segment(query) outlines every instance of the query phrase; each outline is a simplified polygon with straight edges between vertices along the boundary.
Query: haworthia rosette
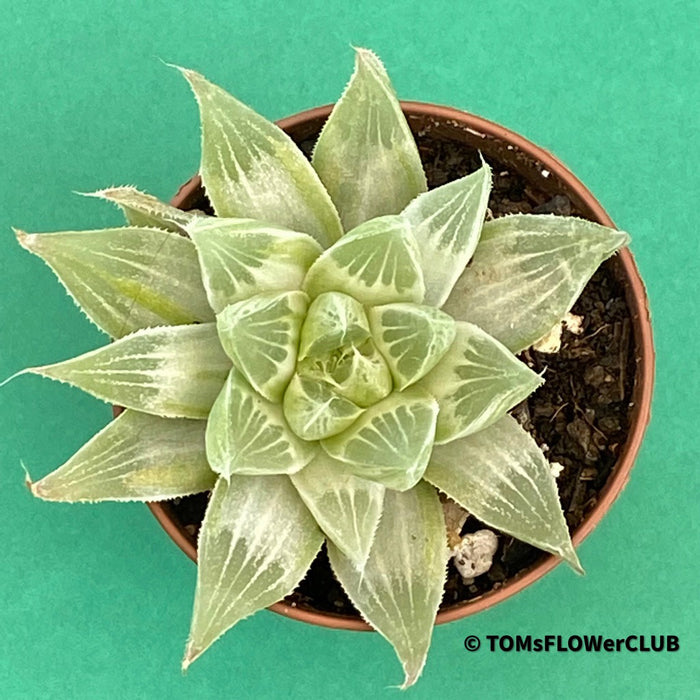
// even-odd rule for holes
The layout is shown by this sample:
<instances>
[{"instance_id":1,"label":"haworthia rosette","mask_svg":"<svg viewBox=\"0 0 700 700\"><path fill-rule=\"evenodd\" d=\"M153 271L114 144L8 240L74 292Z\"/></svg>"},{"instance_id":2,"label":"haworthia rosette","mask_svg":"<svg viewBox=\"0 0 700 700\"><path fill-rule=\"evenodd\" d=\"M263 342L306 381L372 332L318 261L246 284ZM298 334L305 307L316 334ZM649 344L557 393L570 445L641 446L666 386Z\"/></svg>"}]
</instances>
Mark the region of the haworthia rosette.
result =
<instances>
[{"instance_id":1,"label":"haworthia rosette","mask_svg":"<svg viewBox=\"0 0 700 700\"><path fill-rule=\"evenodd\" d=\"M202 129L202 151L201 174L203 184L217 216L249 218L272 223L312 235L324 248L342 236L341 224L333 202L311 165L290 138L279 128L194 71L179 68L192 88L199 106Z\"/></svg>"},{"instance_id":2,"label":"haworthia rosette","mask_svg":"<svg viewBox=\"0 0 700 700\"><path fill-rule=\"evenodd\" d=\"M73 502L82 501L155 501L184 496L209 490L214 486L217 477L209 467L206 457L204 437L205 423L198 420L163 418L127 410L91 439L63 465L40 480L30 484L32 494L45 500Z\"/></svg>"},{"instance_id":3,"label":"haworthia rosette","mask_svg":"<svg viewBox=\"0 0 700 700\"><path fill-rule=\"evenodd\" d=\"M193 617L183 665L184 670L226 631L242 619L288 595L302 579L322 545L323 535L287 476L247 476L235 475L228 482L221 478L216 484L204 518L198 544L198 568Z\"/></svg>"},{"instance_id":4,"label":"haworthia rosette","mask_svg":"<svg viewBox=\"0 0 700 700\"><path fill-rule=\"evenodd\" d=\"M66 361L46 366L28 368L20 373L33 373L71 384L105 401L143 412L164 417L202 419L207 417L231 367L231 362L222 349L217 337L215 323L165 327L143 329L110 344Z\"/></svg>"},{"instance_id":5,"label":"haworthia rosette","mask_svg":"<svg viewBox=\"0 0 700 700\"><path fill-rule=\"evenodd\" d=\"M567 313L592 275L603 261L629 242L628 234L578 218L547 215L513 215L486 222L472 261L457 282L443 309L453 316L474 323L499 340L513 352L519 352L546 335Z\"/></svg>"},{"instance_id":6,"label":"haworthia rosette","mask_svg":"<svg viewBox=\"0 0 700 700\"><path fill-rule=\"evenodd\" d=\"M404 688L414 685L421 673L428 653L434 622L443 593L448 553L442 508L435 490L425 483L420 483L406 492L387 490L384 501L383 512L367 562L360 571L332 543L328 543L328 552L333 570L353 603L367 621L392 644L404 669Z\"/></svg>"},{"instance_id":7,"label":"haworthia rosette","mask_svg":"<svg viewBox=\"0 0 700 700\"><path fill-rule=\"evenodd\" d=\"M426 190L426 182L417 147L383 65L373 53L365 49L357 49L354 74L323 128L313 154L312 162L338 209L345 230L350 230L370 219L387 214L398 214L415 197Z\"/></svg>"},{"instance_id":8,"label":"haworthia rosette","mask_svg":"<svg viewBox=\"0 0 700 700\"><path fill-rule=\"evenodd\" d=\"M556 484L550 465L533 439L511 416L505 416L483 431L435 448L425 478L484 523L540 548L562 557L579 573L584 573L572 544L561 508Z\"/></svg>"},{"instance_id":9,"label":"haworthia rosette","mask_svg":"<svg viewBox=\"0 0 700 700\"><path fill-rule=\"evenodd\" d=\"M46 261L78 305L97 326L113 338L119 338L142 328L163 325L179 325L213 320L213 313L207 301L195 248L191 241L175 233L156 229L126 227L100 230L35 234L16 231L19 244Z\"/></svg>"}]
</instances>

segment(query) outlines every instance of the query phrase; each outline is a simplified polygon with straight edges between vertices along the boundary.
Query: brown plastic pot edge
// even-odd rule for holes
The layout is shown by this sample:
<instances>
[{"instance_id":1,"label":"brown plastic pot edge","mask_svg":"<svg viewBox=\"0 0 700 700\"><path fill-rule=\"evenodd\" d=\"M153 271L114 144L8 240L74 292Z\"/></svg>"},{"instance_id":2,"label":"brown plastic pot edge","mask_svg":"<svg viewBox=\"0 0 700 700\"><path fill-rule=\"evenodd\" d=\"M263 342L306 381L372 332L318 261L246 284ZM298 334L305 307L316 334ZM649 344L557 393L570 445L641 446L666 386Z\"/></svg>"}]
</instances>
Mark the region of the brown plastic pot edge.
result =
<instances>
[{"instance_id":1,"label":"brown plastic pot edge","mask_svg":"<svg viewBox=\"0 0 700 700\"><path fill-rule=\"evenodd\" d=\"M630 249L623 249L618 255L625 276L626 300L632 315L637 361L628 439L597 504L573 534L573 541L577 546L590 534L627 484L649 420L654 376L654 351L647 295ZM461 126L476 136L491 137L507 143L539 162L550 172L553 178L561 181L576 194L582 207L588 210L600 224L614 226L612 219L584 185L552 154L506 128L487 120L453 108L425 103L402 101L402 109L407 116L450 122ZM481 611L510 597L542 577L562 561L557 557L550 555L525 574L480 598L438 613L436 624L453 621ZM275 612L305 622L332 628L367 631L372 629L363 621L338 615L308 611L279 602L268 608ZM160 502L147 504L165 531L190 559L196 562L197 552L185 534L170 517ZM304 123L327 118L332 108L331 104L302 112L276 122L283 130L293 129ZM170 204L181 206L191 199L201 186L200 176L196 175L180 188Z\"/></svg>"}]
</instances>

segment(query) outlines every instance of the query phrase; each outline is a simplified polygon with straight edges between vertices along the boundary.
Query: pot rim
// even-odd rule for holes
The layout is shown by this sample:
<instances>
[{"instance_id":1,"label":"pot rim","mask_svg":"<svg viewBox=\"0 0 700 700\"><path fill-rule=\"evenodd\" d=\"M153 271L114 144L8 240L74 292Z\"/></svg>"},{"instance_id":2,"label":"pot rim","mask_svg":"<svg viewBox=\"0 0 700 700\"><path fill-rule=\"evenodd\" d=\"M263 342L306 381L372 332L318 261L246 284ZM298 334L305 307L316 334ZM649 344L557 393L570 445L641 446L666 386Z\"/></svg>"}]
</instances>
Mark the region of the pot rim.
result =
<instances>
[{"instance_id":1,"label":"pot rim","mask_svg":"<svg viewBox=\"0 0 700 700\"><path fill-rule=\"evenodd\" d=\"M637 364L628 439L594 507L587 515L571 537L575 545L579 545L597 525L627 484L649 420L654 377L654 350L648 300L643 282L629 247L618 252L619 263L626 280L626 301L630 309L637 353ZM494 122L451 107L413 101L400 101L406 117L430 118L454 123L479 136L495 138L510 144L536 161L578 196L581 203L598 223L614 227L612 219L579 179L555 156L516 133ZM563 560L550 554L522 575L474 600L437 612L436 625L450 622L482 611L514 595L546 574ZM280 601L267 608L277 613L301 621L331 628L371 632L371 627L362 620L341 615L305 610ZM161 502L149 502L148 506L162 527L183 552L196 563L197 551L182 529L177 525ZM332 108L331 104L300 112L275 123L284 130L295 128L304 123L327 118ZM178 207L201 186L200 175L196 175L179 189L170 204Z\"/></svg>"}]
</instances>

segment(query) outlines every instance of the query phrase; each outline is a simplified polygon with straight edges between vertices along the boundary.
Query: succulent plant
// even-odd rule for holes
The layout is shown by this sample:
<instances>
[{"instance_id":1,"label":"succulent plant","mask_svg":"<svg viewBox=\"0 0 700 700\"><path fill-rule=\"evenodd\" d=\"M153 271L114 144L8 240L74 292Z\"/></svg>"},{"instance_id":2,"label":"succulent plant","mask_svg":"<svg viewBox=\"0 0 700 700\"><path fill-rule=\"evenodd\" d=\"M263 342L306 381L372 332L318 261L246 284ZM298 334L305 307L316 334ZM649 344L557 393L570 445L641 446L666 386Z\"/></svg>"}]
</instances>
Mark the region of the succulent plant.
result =
<instances>
[{"instance_id":1,"label":"succulent plant","mask_svg":"<svg viewBox=\"0 0 700 700\"><path fill-rule=\"evenodd\" d=\"M195 93L202 121L201 179L216 216L180 211L130 187L93 193L122 207L128 225L104 230L16 235L21 245L47 262L84 313L114 341L73 360L22 370L69 383L126 410L55 471L30 485L33 495L53 501L160 500L212 490L199 538L199 564L192 624L183 664L185 668L237 621L289 594L300 582L325 541L333 571L361 615L393 645L405 671L404 687L414 683L423 669L445 580L448 551L439 492L443 492L486 524L559 556L581 571L559 503L551 467L531 436L507 413L544 381L516 356L562 320L599 264L629 240L626 234L573 217L516 215L485 221L491 182L489 165L429 192L415 142L382 64L372 52L357 49L354 74L322 130L310 162L285 133L194 71L180 69Z\"/></svg>"}]
</instances>

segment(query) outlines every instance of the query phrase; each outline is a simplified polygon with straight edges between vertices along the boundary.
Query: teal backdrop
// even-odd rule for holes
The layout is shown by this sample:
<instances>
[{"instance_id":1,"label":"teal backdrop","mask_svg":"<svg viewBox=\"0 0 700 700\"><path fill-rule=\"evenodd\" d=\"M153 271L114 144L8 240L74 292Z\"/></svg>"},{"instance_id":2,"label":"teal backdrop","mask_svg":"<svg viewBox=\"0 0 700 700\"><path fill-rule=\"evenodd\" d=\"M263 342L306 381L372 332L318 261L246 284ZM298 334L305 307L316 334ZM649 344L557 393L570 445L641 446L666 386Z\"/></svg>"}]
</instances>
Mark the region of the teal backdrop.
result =
<instances>
[{"instance_id":1,"label":"teal backdrop","mask_svg":"<svg viewBox=\"0 0 700 700\"><path fill-rule=\"evenodd\" d=\"M0 276L0 377L24 367L63 359L103 344L105 339L74 306L45 265L16 246L10 225L37 232L116 225L121 217L107 205L73 193L129 183L167 199L199 166L198 112L187 85L164 61L194 67L272 119L337 99L352 70L352 45L372 47L384 60L401 97L454 105L500 122L553 151L588 185L621 227L631 232L634 252L651 297L658 362L652 422L627 490L579 551L588 573L581 579L563 566L514 598L482 614L437 628L423 678L406 696L416 698L700 698L698 575L699 534L698 371L698 137L700 4L690 0L432 1L307 0L303 2L56 1L2 4ZM110 419L110 408L70 387L23 376L0 390L0 512L4 554L0 571L0 696L4 698L395 698L402 673L391 649L379 635L334 631L305 625L265 611L239 624L183 676L179 668L190 617L196 569L167 538L142 504L64 505L34 501L23 485L22 461L36 478L55 468ZM681 639L678 653L545 654L465 652L465 635L524 634L676 634Z\"/></svg>"}]
</instances>

